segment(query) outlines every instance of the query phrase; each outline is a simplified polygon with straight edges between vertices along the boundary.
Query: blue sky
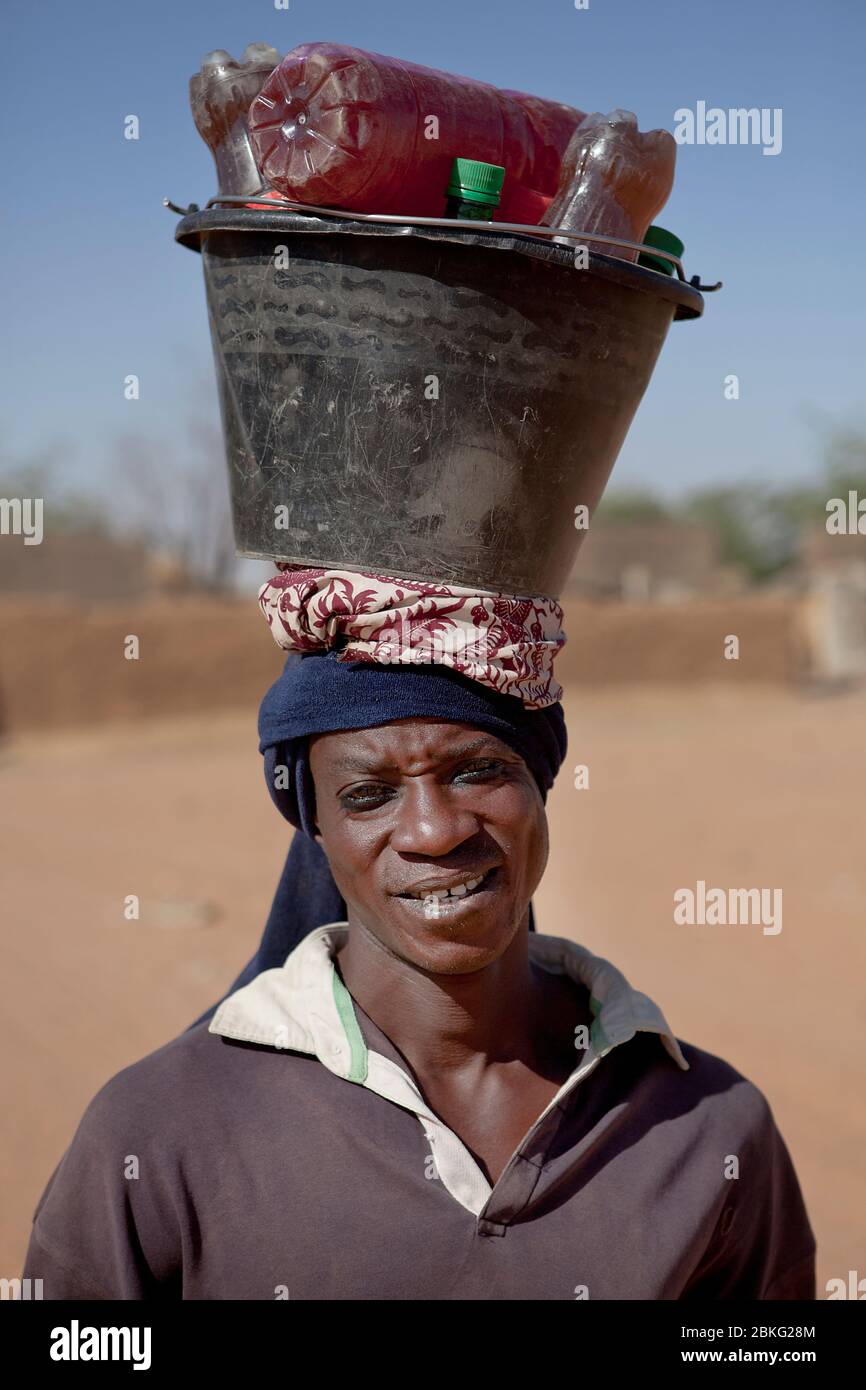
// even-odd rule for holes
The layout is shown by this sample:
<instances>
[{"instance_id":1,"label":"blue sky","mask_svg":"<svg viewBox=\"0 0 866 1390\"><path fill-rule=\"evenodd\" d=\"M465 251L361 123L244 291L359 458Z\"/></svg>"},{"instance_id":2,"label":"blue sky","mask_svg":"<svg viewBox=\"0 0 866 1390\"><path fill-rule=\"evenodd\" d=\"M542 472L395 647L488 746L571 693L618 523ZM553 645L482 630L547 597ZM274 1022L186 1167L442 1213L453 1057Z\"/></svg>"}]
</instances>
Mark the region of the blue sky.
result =
<instances>
[{"instance_id":1,"label":"blue sky","mask_svg":"<svg viewBox=\"0 0 866 1390\"><path fill-rule=\"evenodd\" d=\"M862 79L866 8L852 0L656 0L593 0L580 12L572 1L416 0L293 0L284 12L267 0L150 0L146 3L20 3L5 13L4 328L9 351L0 410L3 457L47 451L67 480L88 486L105 477L119 433L134 430L166 438L181 431L192 397L217 419L206 314L198 258L173 243L174 216L161 207L162 196L202 203L215 191L215 169L188 112L187 80L207 51L265 39L283 52L299 43L327 38L559 99L587 110L633 109L642 128L673 126L676 109L696 106L783 108L783 150L770 158L757 146L680 146L673 197L658 219L686 241L686 273L726 282L700 322L675 324L613 477L620 486L649 486L673 497L696 485L749 479L781 482L811 476L819 465L822 422L859 422L863 408L864 315L862 290L864 233ZM124 401L123 378L130 372L141 377L141 400ZM141 139L123 139L123 118L132 112L140 117ZM726 401L722 387L729 372L740 377L740 400Z\"/></svg>"}]
</instances>

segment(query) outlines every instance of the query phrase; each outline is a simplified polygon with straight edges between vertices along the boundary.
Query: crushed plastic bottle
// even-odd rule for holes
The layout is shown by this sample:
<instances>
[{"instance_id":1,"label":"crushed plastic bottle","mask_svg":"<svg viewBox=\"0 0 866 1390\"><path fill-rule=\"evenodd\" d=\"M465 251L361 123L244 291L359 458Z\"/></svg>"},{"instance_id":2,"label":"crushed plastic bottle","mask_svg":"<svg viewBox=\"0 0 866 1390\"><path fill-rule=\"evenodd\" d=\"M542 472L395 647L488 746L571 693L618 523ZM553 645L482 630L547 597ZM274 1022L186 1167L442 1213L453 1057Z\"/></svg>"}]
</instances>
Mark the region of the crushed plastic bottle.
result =
<instances>
[{"instance_id":1,"label":"crushed plastic bottle","mask_svg":"<svg viewBox=\"0 0 866 1390\"><path fill-rule=\"evenodd\" d=\"M248 112L251 137L264 178L278 193L302 203L352 210L424 216L441 216L441 199L454 159L471 151L472 158L507 169L496 220L538 222L547 202L556 192L562 156L584 113L569 106L339 44L314 42L292 49L267 79Z\"/></svg>"},{"instance_id":2,"label":"crushed plastic bottle","mask_svg":"<svg viewBox=\"0 0 866 1390\"><path fill-rule=\"evenodd\" d=\"M676 157L676 143L671 133L661 129L640 133L634 114L617 108L606 115L596 112L587 116L573 134L563 159L557 194L540 220L545 225L614 236L641 243L649 226L667 200L672 189ZM586 237L593 250L625 260L636 261L639 252L597 243ZM572 240L553 238L574 247Z\"/></svg>"},{"instance_id":3,"label":"crushed plastic bottle","mask_svg":"<svg viewBox=\"0 0 866 1390\"><path fill-rule=\"evenodd\" d=\"M190 103L195 123L202 137L210 147L216 164L219 194L236 196L257 192L262 186L262 177L251 142L247 120L250 105L259 92L263 83L280 61L277 49L263 43L254 43L247 46L239 63L226 50L216 50L205 56L199 73L190 78Z\"/></svg>"}]
</instances>

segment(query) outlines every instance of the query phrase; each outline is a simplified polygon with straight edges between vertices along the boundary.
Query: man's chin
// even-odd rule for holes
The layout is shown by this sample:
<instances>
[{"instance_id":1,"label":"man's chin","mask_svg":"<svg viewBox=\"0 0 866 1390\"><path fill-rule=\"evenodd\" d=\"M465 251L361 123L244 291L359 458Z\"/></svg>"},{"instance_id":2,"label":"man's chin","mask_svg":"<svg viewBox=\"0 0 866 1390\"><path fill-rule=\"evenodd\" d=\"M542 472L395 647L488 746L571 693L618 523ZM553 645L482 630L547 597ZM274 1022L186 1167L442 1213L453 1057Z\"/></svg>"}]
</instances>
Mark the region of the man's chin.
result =
<instances>
[{"instance_id":1,"label":"man's chin","mask_svg":"<svg viewBox=\"0 0 866 1390\"><path fill-rule=\"evenodd\" d=\"M451 974L472 973L492 963L504 953L513 939L521 918L507 903L486 904L460 900L420 903L407 899L392 898L388 913L388 934L392 951L416 966L433 973Z\"/></svg>"}]
</instances>

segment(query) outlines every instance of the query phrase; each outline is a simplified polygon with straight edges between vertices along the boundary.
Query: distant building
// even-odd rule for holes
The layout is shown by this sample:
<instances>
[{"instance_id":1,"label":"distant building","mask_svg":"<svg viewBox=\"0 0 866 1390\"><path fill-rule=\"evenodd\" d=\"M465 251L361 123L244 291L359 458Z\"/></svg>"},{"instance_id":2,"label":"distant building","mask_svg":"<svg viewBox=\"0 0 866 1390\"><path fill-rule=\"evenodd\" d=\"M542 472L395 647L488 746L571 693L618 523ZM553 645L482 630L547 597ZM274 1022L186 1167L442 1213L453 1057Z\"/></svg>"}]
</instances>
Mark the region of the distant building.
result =
<instances>
[{"instance_id":1,"label":"distant building","mask_svg":"<svg viewBox=\"0 0 866 1390\"><path fill-rule=\"evenodd\" d=\"M798 554L799 565L801 569L813 574L820 573L853 576L866 576L866 534L832 534L827 531L825 524L817 523L804 529L801 539Z\"/></svg>"},{"instance_id":2,"label":"distant building","mask_svg":"<svg viewBox=\"0 0 866 1390\"><path fill-rule=\"evenodd\" d=\"M812 673L819 679L832 680L862 679L866 672L866 534L830 534L821 523L806 528L802 534L796 560L792 568L806 597L803 609L803 632L809 652Z\"/></svg>"},{"instance_id":3,"label":"distant building","mask_svg":"<svg viewBox=\"0 0 866 1390\"><path fill-rule=\"evenodd\" d=\"M590 526L566 586L566 592L575 596L613 598L643 601L668 601L691 597L740 592L745 586L745 580L737 571L720 563L718 541L713 532L701 523L663 520L637 520L626 522L599 522Z\"/></svg>"},{"instance_id":4,"label":"distant building","mask_svg":"<svg viewBox=\"0 0 866 1390\"><path fill-rule=\"evenodd\" d=\"M155 559L144 545L112 538L95 529L54 533L47 529L40 545L25 545L22 536L8 535L0 537L0 592L3 596L42 594L91 600L121 599L140 596L164 587L155 568Z\"/></svg>"}]
</instances>

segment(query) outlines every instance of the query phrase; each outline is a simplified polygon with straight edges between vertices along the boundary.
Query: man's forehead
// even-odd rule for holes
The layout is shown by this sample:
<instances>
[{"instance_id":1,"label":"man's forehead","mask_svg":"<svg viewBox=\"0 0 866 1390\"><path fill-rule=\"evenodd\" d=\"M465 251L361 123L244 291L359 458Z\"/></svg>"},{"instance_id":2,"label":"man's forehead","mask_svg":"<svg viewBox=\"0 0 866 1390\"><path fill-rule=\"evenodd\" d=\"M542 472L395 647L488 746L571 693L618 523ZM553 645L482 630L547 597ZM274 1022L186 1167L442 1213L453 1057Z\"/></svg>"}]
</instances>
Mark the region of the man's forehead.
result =
<instances>
[{"instance_id":1,"label":"man's forehead","mask_svg":"<svg viewBox=\"0 0 866 1390\"><path fill-rule=\"evenodd\" d=\"M435 761L449 760L491 752L511 751L494 734L472 725L432 718L410 718L367 729L342 731L313 737L310 745L317 748L316 762L325 763L336 771L368 770L372 767L383 770L396 770L407 758L428 757Z\"/></svg>"}]
</instances>

